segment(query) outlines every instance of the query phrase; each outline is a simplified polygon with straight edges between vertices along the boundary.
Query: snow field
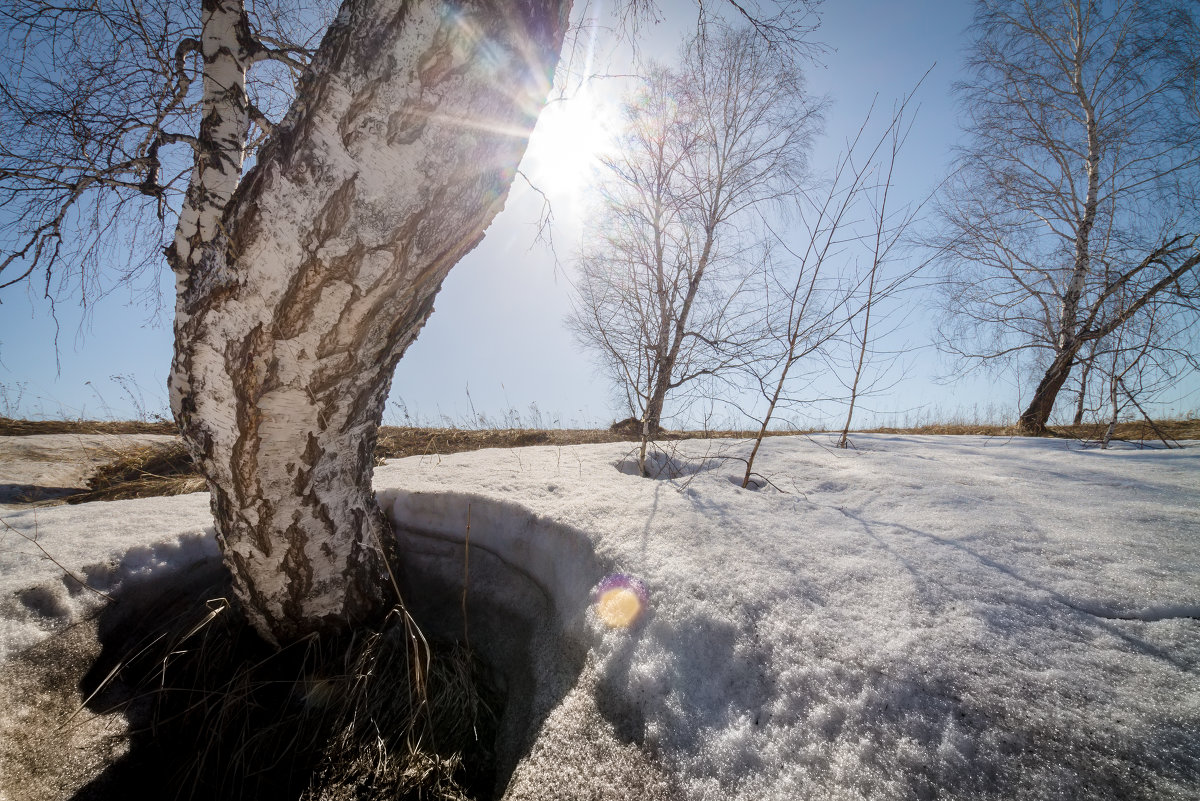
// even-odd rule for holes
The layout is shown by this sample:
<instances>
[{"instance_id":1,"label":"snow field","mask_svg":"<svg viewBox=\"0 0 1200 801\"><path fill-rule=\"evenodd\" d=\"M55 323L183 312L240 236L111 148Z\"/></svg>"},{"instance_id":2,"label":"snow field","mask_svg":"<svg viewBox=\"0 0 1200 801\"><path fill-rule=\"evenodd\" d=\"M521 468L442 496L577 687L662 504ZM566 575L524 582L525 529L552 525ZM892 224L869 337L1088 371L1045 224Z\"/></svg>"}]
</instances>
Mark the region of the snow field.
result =
<instances>
[{"instance_id":1,"label":"snow field","mask_svg":"<svg viewBox=\"0 0 1200 801\"><path fill-rule=\"evenodd\" d=\"M577 681L593 683L573 722L551 713L540 731L600 729L618 764L633 746L660 767L666 778L661 798L1191 798L1200 790L1200 754L1195 743L1200 711L1200 516L1200 462L1193 451L1084 451L1067 442L972 438L859 436L856 451L838 452L819 441L771 439L765 445L760 470L786 492L742 490L728 480L741 467L721 443L689 442L674 458L707 467L670 483L628 476L629 446L520 449L400 462L380 469L377 484L404 487L380 493L395 517L444 538L462 538L467 505L472 511L471 542L505 554L506 527L477 523L520 501L527 533L514 539L515 564L529 565L530 542L557 554L559 539L590 542L596 564L590 571L555 572L573 560L547 559L530 573L556 605L556 637L584 637L588 653ZM617 570L638 575L650 586L650 615L634 632L607 631L577 610L600 575ZM595 730L576 755L567 736L546 771L566 763L583 776L596 754ZM587 784L538 797L587 798L601 789ZM455 551L445 575L461 575L462 551ZM559 783L543 774L542 788Z\"/></svg>"},{"instance_id":2,"label":"snow field","mask_svg":"<svg viewBox=\"0 0 1200 801\"><path fill-rule=\"evenodd\" d=\"M827 439L776 438L765 441L757 467L778 489L743 490L728 479L741 473L745 445L694 440L677 446L673 459L705 468L673 480L645 480L621 471L632 445L522 448L398 460L376 469L379 502L396 522L414 597L408 600L440 634L463 634L494 663L510 693L500 756L515 768L506 798L874 799L1192 799L1200 790L1200 445L1178 451L1086 450L1065 441L859 435L853 451L836 451ZM105 591L215 555L205 494L26 511L4 516L9 527L32 536L65 567ZM13 654L82 619L102 600L77 587L25 539L0 526L1 653ZM591 591L604 574L634 574L649 587L649 611L631 630L609 629L590 610Z\"/></svg>"}]
</instances>

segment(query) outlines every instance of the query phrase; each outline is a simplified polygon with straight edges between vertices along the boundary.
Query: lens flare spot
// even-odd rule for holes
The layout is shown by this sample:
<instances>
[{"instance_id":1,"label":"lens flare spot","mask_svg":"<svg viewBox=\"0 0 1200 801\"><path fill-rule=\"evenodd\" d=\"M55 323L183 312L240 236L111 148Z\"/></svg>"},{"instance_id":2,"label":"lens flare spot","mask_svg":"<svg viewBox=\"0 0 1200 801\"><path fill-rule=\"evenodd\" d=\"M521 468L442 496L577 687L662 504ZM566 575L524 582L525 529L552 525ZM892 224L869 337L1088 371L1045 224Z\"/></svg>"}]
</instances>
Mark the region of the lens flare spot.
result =
<instances>
[{"instance_id":1,"label":"lens flare spot","mask_svg":"<svg viewBox=\"0 0 1200 801\"><path fill-rule=\"evenodd\" d=\"M648 602L648 592L643 582L634 577L623 574L611 574L601 581L592 592L595 613L599 620L611 628L628 628L636 622L647 608Z\"/></svg>"}]
</instances>

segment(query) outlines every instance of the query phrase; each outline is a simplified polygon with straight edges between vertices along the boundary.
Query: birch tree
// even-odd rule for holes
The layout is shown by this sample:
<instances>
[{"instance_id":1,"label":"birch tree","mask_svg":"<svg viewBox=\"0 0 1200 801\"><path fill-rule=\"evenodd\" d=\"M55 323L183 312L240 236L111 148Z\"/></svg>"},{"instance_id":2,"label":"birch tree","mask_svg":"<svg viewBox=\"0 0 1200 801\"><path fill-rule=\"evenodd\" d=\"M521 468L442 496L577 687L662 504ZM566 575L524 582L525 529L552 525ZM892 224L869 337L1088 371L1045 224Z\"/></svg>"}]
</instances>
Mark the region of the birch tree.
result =
<instances>
[{"instance_id":1,"label":"birch tree","mask_svg":"<svg viewBox=\"0 0 1200 801\"><path fill-rule=\"evenodd\" d=\"M554 0L510 5L351 0L344 4L298 83L295 103L277 125L261 122L249 99L247 77L262 60L290 55L258 37L240 0L204 0L197 37L188 36L187 18L159 25L155 33L180 35L153 51L173 67L150 109L136 109L108 140L128 152L96 151L87 131L63 144L97 163L71 177L75 194L100 181L129 191L159 191L161 167L155 151L175 142L191 148L188 175L167 260L177 279L175 351L169 383L172 411L208 483L220 541L242 606L260 633L277 643L367 620L383 609L385 522L375 504L370 482L376 433L394 366L423 324L446 271L476 244L501 206L558 60L569 3ZM9 259L50 266L58 234L50 229ZM258 126L271 132L246 171L246 148ZM62 22L82 31L90 13L86 6ZM49 176L20 177L60 183L67 170L54 168ZM144 8L123 5L129 20L145 20ZM108 41L117 48L124 33L114 29Z\"/></svg>"},{"instance_id":2,"label":"birch tree","mask_svg":"<svg viewBox=\"0 0 1200 801\"><path fill-rule=\"evenodd\" d=\"M569 321L582 344L597 353L642 423L644 437L660 430L667 397L699 378L718 374L740 359L733 345L746 330L737 300L760 245L753 232L757 220L774 204L786 202L798 192L812 138L820 123L822 104L806 93L801 71L748 29L711 31L687 44L679 69L655 68L626 108L627 129L617 155L605 161L602 215L581 255L577 303Z\"/></svg>"},{"instance_id":3,"label":"birch tree","mask_svg":"<svg viewBox=\"0 0 1200 801\"><path fill-rule=\"evenodd\" d=\"M872 312L878 315L880 302L898 293L917 271L911 268L892 275L887 269L904 234L915 218L917 209L888 207L897 163L911 126L907 111L911 93L896 103L890 120L874 138L867 138L874 107L868 112L860 128L837 159L822 186L805 193L800 202L800 225L790 238L800 242L798 249L780 244L788 255L765 273L765 335L758 340L755 357L744 368L752 392L762 403L763 412L742 411L759 425L740 486L750 487L756 458L771 423L783 409L799 404L797 388L830 371L834 350L848 344L852 350L847 418L837 447L847 447L847 436L856 400L866 388L862 381L869 348Z\"/></svg>"},{"instance_id":4,"label":"birch tree","mask_svg":"<svg viewBox=\"0 0 1200 801\"><path fill-rule=\"evenodd\" d=\"M147 247L167 231L166 261L176 277L175 351L168 385L173 414L209 486L218 538L242 610L265 639L279 643L369 620L385 608L387 530L370 488L376 435L394 367L427 318L444 275L477 242L502 205L549 88L571 6L570 0L524 0L519 3L345 0L315 49L296 30L297 8L280 0L247 7L239 0L112 0L78 5L16 0L6 6L0 184L4 231L0 281L11 286L42 276L47 292L57 277L79 269L77 256L96 270L132 235ZM759 19L764 35L789 30L808 13L808 3L785 3ZM288 112L273 120L268 98ZM754 15L759 6L736 5L737 13Z\"/></svg>"},{"instance_id":5,"label":"birch tree","mask_svg":"<svg viewBox=\"0 0 1200 801\"><path fill-rule=\"evenodd\" d=\"M240 151L249 117L241 104L240 82L252 57L240 9L218 4L205 11L205 38L215 45L206 57L205 96L197 160L168 260L179 281L175 328L176 348L169 385L173 412L210 485L226 560L234 566L235 588L262 632L280 641L366 619L382 608L385 523L375 504L370 482L377 429L396 363L422 327L446 272L477 243L501 207L556 65L568 5L553 0L512 6L467 2L456 7L389 0L350 0L331 27L299 88L298 100L241 181Z\"/></svg>"},{"instance_id":6,"label":"birch tree","mask_svg":"<svg viewBox=\"0 0 1200 801\"><path fill-rule=\"evenodd\" d=\"M1157 0L982 0L978 5L969 79L959 87L967 117L967 139L955 174L941 200L942 234L936 243L944 257L942 348L971 365L1003 366L1012 363L1032 371L1036 387L1017 424L1022 433L1041 435L1073 368L1092 344L1105 339L1158 301L1168 301L1177 312L1177 325L1194 326L1200 295L1200 220L1197 203L1200 174L1200 117L1196 113L1196 51L1179 45L1196 27L1189 4ZM1106 314L1117 294L1127 299L1115 314Z\"/></svg>"}]
</instances>

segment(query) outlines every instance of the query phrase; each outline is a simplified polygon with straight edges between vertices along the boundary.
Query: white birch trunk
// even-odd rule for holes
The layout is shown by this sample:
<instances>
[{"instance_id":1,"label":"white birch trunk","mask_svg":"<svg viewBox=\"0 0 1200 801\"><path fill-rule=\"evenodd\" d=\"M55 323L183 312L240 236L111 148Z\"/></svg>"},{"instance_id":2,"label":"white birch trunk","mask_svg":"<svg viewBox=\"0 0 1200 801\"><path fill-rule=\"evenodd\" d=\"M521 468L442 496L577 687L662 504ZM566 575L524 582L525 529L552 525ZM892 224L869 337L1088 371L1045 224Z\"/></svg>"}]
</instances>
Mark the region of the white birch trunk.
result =
<instances>
[{"instance_id":1,"label":"white birch trunk","mask_svg":"<svg viewBox=\"0 0 1200 801\"><path fill-rule=\"evenodd\" d=\"M1096 219L1099 202L1099 178L1101 151L1096 111L1084 79L1083 66L1085 55L1083 51L1085 36L1080 5L1076 1L1076 43L1074 67L1070 77L1072 87L1084 116L1087 154L1084 167L1087 175L1086 194L1082 201L1082 213L1075 227L1073 268L1060 303L1055 357L1040 381L1029 404L1018 419L1018 432L1044 436L1048 430L1046 426L1062 387L1068 378L1076 356L1083 343L1079 339L1079 321L1081 301L1087 280L1091 273L1091 235Z\"/></svg>"},{"instance_id":2,"label":"white birch trunk","mask_svg":"<svg viewBox=\"0 0 1200 801\"><path fill-rule=\"evenodd\" d=\"M205 244L213 241L218 235L221 215L228 206L239 184L249 126L249 109L245 89L247 72L254 56L254 44L241 0L202 0L200 51L204 62L202 112L197 155L169 256L177 275L186 274Z\"/></svg>"},{"instance_id":3,"label":"white birch trunk","mask_svg":"<svg viewBox=\"0 0 1200 801\"><path fill-rule=\"evenodd\" d=\"M384 601L384 527L371 490L374 442L394 367L423 324L447 271L476 244L502 205L549 87L570 6L569 0L524 0L497 4L348 0L323 42L290 113L258 155L258 163L214 217L211 192L200 192L183 215L171 262L179 277L175 355L170 382L172 409L210 485L219 539L244 611L263 636L280 643L314 631L335 630L373 616ZM215 84L232 85L220 58L210 64ZM236 61L251 48L239 48L236 40L224 42Z\"/></svg>"}]
</instances>

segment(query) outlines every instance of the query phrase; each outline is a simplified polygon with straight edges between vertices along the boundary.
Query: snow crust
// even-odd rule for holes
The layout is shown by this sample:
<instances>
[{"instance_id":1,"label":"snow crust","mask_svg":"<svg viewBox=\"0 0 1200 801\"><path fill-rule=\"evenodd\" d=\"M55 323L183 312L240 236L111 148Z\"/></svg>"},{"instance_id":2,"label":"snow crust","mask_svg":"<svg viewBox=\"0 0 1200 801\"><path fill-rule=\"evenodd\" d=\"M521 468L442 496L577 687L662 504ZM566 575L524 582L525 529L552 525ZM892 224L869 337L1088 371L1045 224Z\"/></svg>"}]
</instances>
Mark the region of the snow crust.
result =
<instances>
[{"instance_id":1,"label":"snow crust","mask_svg":"<svg viewBox=\"0 0 1200 801\"><path fill-rule=\"evenodd\" d=\"M0 513L0 634L0 661L91 616L106 600L100 593L111 595L133 583L165 570L180 570L205 559L219 558L207 492L187 495L140 500L102 502Z\"/></svg>"},{"instance_id":2,"label":"snow crust","mask_svg":"<svg viewBox=\"0 0 1200 801\"><path fill-rule=\"evenodd\" d=\"M772 483L754 492L733 484L747 446L695 441L681 444L669 455L675 465L704 465L673 480L646 480L621 471L633 445L538 447L397 460L377 469L376 486L416 578L409 603L445 617L428 621L493 656L510 690L502 757L512 762L507 799L630 798L744 799L1095 798L1195 799L1200 788L1200 442L1180 451L1088 450L1063 441L858 435L852 452L834 451L829 439L777 438L764 442L758 469ZM4 514L7 525L31 535L66 568L103 590L216 555L205 494ZM78 587L26 540L3 528L0 541L1 655L58 632L103 601ZM595 618L590 590L613 571L636 576L649 588L648 610L631 630L611 629ZM468 620L453 619L465 579Z\"/></svg>"},{"instance_id":3,"label":"snow crust","mask_svg":"<svg viewBox=\"0 0 1200 801\"><path fill-rule=\"evenodd\" d=\"M1200 792L1200 455L1196 451L1095 451L1055 440L858 436L855 451L835 451L828 440L772 439L764 443L759 469L777 489L743 490L731 482L747 449L691 441L669 458L707 468L667 482L628 476L629 445L524 449L405 460L378 469L379 497L395 519L440 541L463 538L469 506L471 546L519 565L552 602L544 636L562 654L587 649L572 685L540 721L536 741L512 777L509 798L680 797L692 799L903 798L1195 798ZM649 616L631 632L608 630L587 609L590 589L614 570L639 576L650 588ZM462 550L444 554L446 577L464 574ZM411 552L423 550L420 533L401 535Z\"/></svg>"}]
</instances>

